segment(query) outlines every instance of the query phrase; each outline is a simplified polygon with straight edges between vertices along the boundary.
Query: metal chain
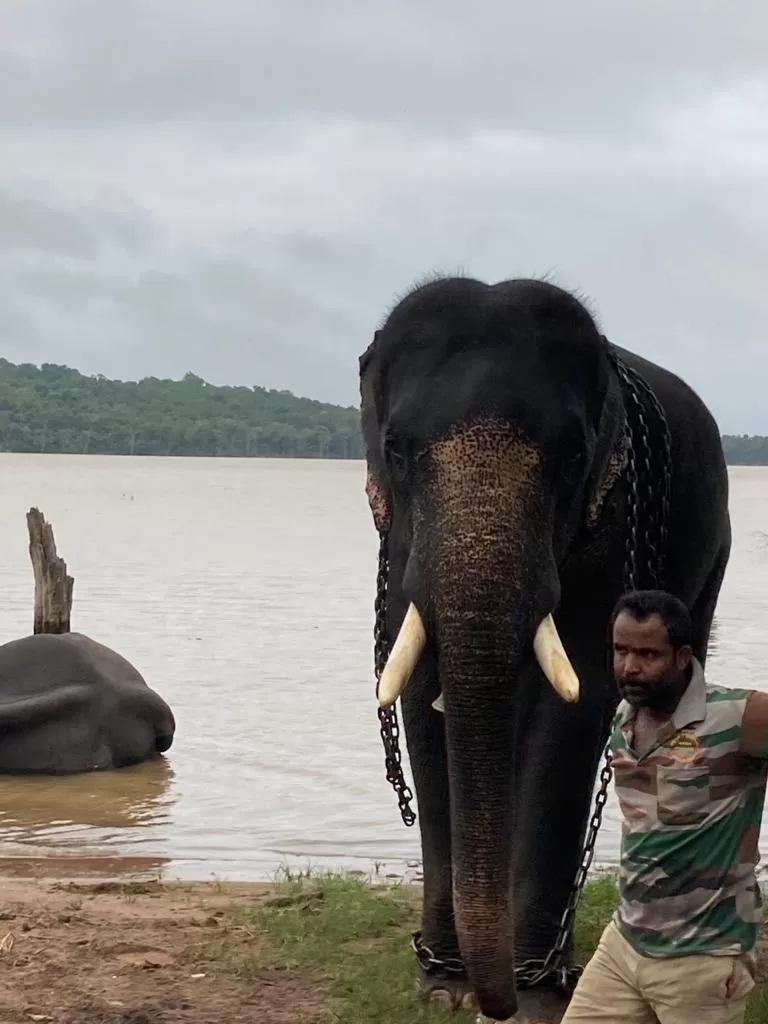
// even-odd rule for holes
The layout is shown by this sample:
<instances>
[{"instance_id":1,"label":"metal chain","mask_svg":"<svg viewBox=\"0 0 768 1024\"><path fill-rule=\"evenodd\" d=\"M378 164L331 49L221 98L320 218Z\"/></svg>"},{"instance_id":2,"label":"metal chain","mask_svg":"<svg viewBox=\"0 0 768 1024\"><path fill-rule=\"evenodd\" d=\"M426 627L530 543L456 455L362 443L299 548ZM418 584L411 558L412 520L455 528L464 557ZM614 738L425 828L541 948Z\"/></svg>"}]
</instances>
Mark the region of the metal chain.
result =
<instances>
[{"instance_id":1,"label":"metal chain","mask_svg":"<svg viewBox=\"0 0 768 1024\"><path fill-rule=\"evenodd\" d=\"M583 969L577 965L567 966L562 962L572 923L594 856L596 841L602 821L602 813L608 797L608 791L612 776L610 746L606 745L603 765L600 776L601 784L595 799L595 806L589 825L588 835L584 846L580 865L559 925L557 938L544 960L526 960L515 967L516 986L521 989L533 987L552 976L556 986L566 992L572 991Z\"/></svg>"},{"instance_id":2,"label":"metal chain","mask_svg":"<svg viewBox=\"0 0 768 1024\"><path fill-rule=\"evenodd\" d=\"M399 746L400 728L395 704L387 708L378 707L380 731L385 753L386 778L397 794L399 810L404 823L408 828L416 822L416 816L410 804L414 796L404 777ZM387 593L389 569L387 535L382 531L380 538L374 630L374 660L377 698L380 678L386 663L389 651L387 632Z\"/></svg>"},{"instance_id":3,"label":"metal chain","mask_svg":"<svg viewBox=\"0 0 768 1024\"><path fill-rule=\"evenodd\" d=\"M627 390L637 416L645 474L640 475L645 485L645 502L649 512L643 537L646 549L645 563L650 583L661 588L665 575L665 559L667 543L669 508L671 493L671 438L667 419L652 389L640 374L626 366L613 349L612 356L618 373ZM639 484L634 457L636 446L633 442L633 433L628 417L627 428L628 449L630 462L629 471L630 493L634 503L631 513L631 522L636 525L639 519L637 508ZM657 420L661 435L661 448L654 451L640 393L642 390ZM637 589L638 559L636 555L625 569L625 589ZM655 522L652 510L657 500L659 505ZM653 537L653 527L657 528L657 537ZM655 453L657 465L653 465Z\"/></svg>"},{"instance_id":4,"label":"metal chain","mask_svg":"<svg viewBox=\"0 0 768 1024\"><path fill-rule=\"evenodd\" d=\"M434 953L423 941L420 930L412 934L411 947L415 954L418 962L424 972L439 978L446 978L452 975L461 976L465 974L465 969L463 961L460 957L447 957L439 958Z\"/></svg>"},{"instance_id":5,"label":"metal chain","mask_svg":"<svg viewBox=\"0 0 768 1024\"><path fill-rule=\"evenodd\" d=\"M627 443L627 462L625 470L627 527L623 587L625 592L641 586L641 554L645 554L644 565L647 578L655 587L662 587L664 582L672 469L670 432L666 417L652 389L642 377L623 362L613 346L605 339L611 359L622 382L629 402L625 406L625 435ZM516 984L521 989L533 987L548 979L564 992L571 993L582 971L578 965L570 966L562 962L572 923L591 866L612 776L610 741L605 748L599 788L588 827L580 864L552 947L543 960L526 960L516 967ZM397 793L400 812L406 826L414 825L415 815L410 806L413 795L403 776L399 746L399 728L395 705L378 711L385 753L386 777ZM380 546L375 613L375 669L377 686L387 658L386 611L388 564L386 533L380 533ZM419 932L414 932L412 947L423 970L428 973L464 974L464 965L460 958L438 958L423 942ZM661 439L660 451L655 451L641 391L648 402L656 420ZM644 514L645 528L641 533L641 508Z\"/></svg>"},{"instance_id":6,"label":"metal chain","mask_svg":"<svg viewBox=\"0 0 768 1024\"><path fill-rule=\"evenodd\" d=\"M661 493L658 497L659 503L657 526L658 533L657 546L653 544L649 529L645 530L648 548L647 567L649 575L655 580L657 588L664 585L669 513L671 494L672 472L671 435L666 417L653 390L640 374L632 371L615 354L616 368L629 390L640 421L645 432L644 437L647 452L652 456L653 448L650 443L644 419L642 402L639 392L643 391L658 422L661 432L661 450L657 452L657 473L652 471L650 458L648 462L648 474L646 479L648 506L653 507L658 484L661 483ZM636 584L632 583L631 590Z\"/></svg>"},{"instance_id":7,"label":"metal chain","mask_svg":"<svg viewBox=\"0 0 768 1024\"><path fill-rule=\"evenodd\" d=\"M627 442L627 464L625 472L627 508L627 531L623 585L624 592L640 588L642 582L639 538L641 507L645 513L645 569L650 582L657 587L663 587L672 465L670 433L666 417L652 390L639 374L622 361L613 347L609 345L611 357L630 400L626 407L625 435ZM604 750L604 761L600 776L600 787L595 799L595 808L589 824L580 866L559 925L557 939L544 960L528 960L516 967L516 980L519 988L533 987L552 976L556 986L567 992L572 992L583 968L564 965L562 961L574 917L593 858L612 775L610 738ZM651 435L640 393L641 389L649 400L656 417L662 440L659 464L654 472ZM661 494L657 495L660 480Z\"/></svg>"}]
</instances>

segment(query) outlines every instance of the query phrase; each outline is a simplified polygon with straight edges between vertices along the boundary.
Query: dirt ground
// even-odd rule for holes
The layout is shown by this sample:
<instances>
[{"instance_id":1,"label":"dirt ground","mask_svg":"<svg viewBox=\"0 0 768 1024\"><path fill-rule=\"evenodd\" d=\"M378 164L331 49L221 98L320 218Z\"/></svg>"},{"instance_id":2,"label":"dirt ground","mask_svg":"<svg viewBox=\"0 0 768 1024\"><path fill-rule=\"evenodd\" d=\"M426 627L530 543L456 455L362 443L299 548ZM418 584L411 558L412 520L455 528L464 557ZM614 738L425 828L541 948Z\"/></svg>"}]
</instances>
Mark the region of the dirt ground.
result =
<instances>
[{"instance_id":1,"label":"dirt ground","mask_svg":"<svg viewBox=\"0 0 768 1024\"><path fill-rule=\"evenodd\" d=\"M298 1024L322 1017L323 993L311 979L279 970L246 980L225 972L216 957L248 952L259 939L244 927L234 927L227 912L235 899L240 905L262 900L269 891L268 886L244 885L96 882L49 882L27 878L0 880L0 1023L7 1024L183 1024Z\"/></svg>"},{"instance_id":2,"label":"dirt ground","mask_svg":"<svg viewBox=\"0 0 768 1024\"><path fill-rule=\"evenodd\" d=\"M109 872L109 864L102 858L90 865L85 857L78 865L81 876L72 881L52 881L41 877L50 865L27 858L15 866L10 858L0 858L0 1024L283 1024L311 1024L327 1021L328 993L310 976L285 970L266 970L254 977L243 978L223 966L257 950L261 938L231 913L232 909L252 906L274 894L271 886L255 884L171 883L152 881L93 881L93 871ZM768 937L764 934L758 946L761 977L768 977ZM114 868L126 870L124 858Z\"/></svg>"}]
</instances>

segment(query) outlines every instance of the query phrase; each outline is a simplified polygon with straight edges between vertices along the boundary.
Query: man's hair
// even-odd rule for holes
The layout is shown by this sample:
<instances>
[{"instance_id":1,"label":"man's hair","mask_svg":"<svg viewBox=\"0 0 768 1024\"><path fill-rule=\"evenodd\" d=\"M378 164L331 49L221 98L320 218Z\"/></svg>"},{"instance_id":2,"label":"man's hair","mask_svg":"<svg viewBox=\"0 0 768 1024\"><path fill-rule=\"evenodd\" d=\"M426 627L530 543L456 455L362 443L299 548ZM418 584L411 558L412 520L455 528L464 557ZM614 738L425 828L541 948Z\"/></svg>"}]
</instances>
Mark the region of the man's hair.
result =
<instances>
[{"instance_id":1,"label":"man's hair","mask_svg":"<svg viewBox=\"0 0 768 1024\"><path fill-rule=\"evenodd\" d=\"M691 616L688 608L683 602L668 592L657 590L636 590L624 594L616 604L610 620L610 628L611 634L616 620L622 612L627 611L636 619L642 622L654 615L658 615L666 627L671 645L677 650L684 646L692 646L693 632Z\"/></svg>"}]
</instances>

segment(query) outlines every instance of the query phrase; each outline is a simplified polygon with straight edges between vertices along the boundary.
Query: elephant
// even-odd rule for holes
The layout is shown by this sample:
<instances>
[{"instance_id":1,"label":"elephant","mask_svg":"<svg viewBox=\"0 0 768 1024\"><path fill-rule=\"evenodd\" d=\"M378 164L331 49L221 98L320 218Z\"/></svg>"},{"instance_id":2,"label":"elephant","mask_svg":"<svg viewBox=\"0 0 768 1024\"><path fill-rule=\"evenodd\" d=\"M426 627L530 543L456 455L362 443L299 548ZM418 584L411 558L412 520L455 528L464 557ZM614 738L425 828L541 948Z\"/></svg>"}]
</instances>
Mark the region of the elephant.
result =
<instances>
[{"instance_id":1,"label":"elephant","mask_svg":"<svg viewBox=\"0 0 768 1024\"><path fill-rule=\"evenodd\" d=\"M144 762L170 749L175 731L175 719L168 704L150 688L137 670L121 655L85 635L73 632L60 634L38 633L0 644L0 774L16 776L38 774L61 775L120 768Z\"/></svg>"},{"instance_id":2,"label":"elephant","mask_svg":"<svg viewBox=\"0 0 768 1024\"><path fill-rule=\"evenodd\" d=\"M677 375L609 341L583 299L547 280L517 278L492 284L466 277L437 277L416 286L390 309L359 360L360 418L366 456L368 504L382 542L376 632L389 638L377 676L379 712L400 706L417 804L423 869L420 927L413 940L421 997L477 1007L487 1020L560 1021L580 968L573 961L572 917L565 916L582 861L595 782L618 697L610 666L607 625L622 591L661 585L685 601L693 616L696 657L705 665L710 629L731 546L727 470L715 418L699 396Z\"/></svg>"}]
</instances>

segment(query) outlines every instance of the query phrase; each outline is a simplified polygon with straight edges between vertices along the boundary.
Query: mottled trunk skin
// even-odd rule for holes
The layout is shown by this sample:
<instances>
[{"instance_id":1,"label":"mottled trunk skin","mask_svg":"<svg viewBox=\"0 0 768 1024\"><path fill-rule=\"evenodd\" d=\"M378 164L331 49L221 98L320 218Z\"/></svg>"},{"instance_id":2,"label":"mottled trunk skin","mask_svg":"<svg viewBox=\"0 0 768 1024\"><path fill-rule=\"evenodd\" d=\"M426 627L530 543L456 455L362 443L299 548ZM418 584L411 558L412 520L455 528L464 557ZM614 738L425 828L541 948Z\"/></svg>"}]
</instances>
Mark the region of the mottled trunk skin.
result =
<instances>
[{"instance_id":1,"label":"mottled trunk skin","mask_svg":"<svg viewBox=\"0 0 768 1024\"><path fill-rule=\"evenodd\" d=\"M428 519L432 541L425 561L432 599L439 680L444 694L446 740L450 791L454 913L460 950L482 1011L493 1018L505 1019L515 1013L513 899L510 856L515 808L515 679L521 665L533 657L531 646L535 628L556 600L556 576L546 538L547 515L541 500L539 456L535 449L504 426L480 423L436 445L430 453L431 479Z\"/></svg>"},{"instance_id":2,"label":"mottled trunk skin","mask_svg":"<svg viewBox=\"0 0 768 1024\"><path fill-rule=\"evenodd\" d=\"M513 751L514 747L514 719L511 700L500 691L508 676L509 663L502 653L493 658L491 641L485 658L475 646L476 657L483 662L483 674L461 670L461 657L452 658L450 643L441 654L441 664L452 664L440 673L444 688L449 775L451 782L451 839L453 870L453 903L459 948L481 1009L492 1018L503 1020L515 1013L513 899L510 851L512 844L514 797ZM487 708L494 707L495 713L489 716ZM457 646L463 641L456 635Z\"/></svg>"}]
</instances>

